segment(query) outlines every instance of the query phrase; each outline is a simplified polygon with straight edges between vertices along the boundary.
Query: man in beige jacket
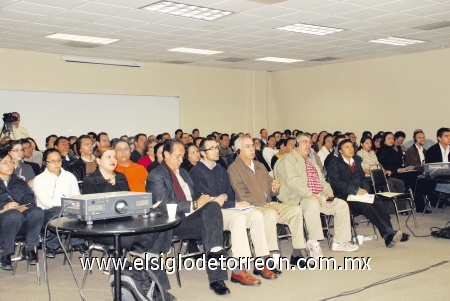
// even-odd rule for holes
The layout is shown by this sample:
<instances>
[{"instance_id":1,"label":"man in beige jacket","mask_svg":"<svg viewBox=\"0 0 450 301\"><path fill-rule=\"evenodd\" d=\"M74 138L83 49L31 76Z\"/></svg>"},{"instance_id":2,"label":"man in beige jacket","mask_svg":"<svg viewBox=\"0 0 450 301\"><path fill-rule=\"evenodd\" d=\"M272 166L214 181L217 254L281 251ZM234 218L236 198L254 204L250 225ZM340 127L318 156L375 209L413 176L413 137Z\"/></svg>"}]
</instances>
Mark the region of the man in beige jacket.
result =
<instances>
[{"instance_id":1,"label":"man in beige jacket","mask_svg":"<svg viewBox=\"0 0 450 301\"><path fill-rule=\"evenodd\" d=\"M302 210L309 236L307 244L311 256L317 258L323 256L318 240L324 240L321 222L320 213L334 216L334 226L335 232L331 251L340 252L344 251L351 252L358 250L358 246L350 243L351 237L351 232L349 210L347 203L343 200L334 197L331 187L325 180L317 165L309 158L311 146L310 136L307 134L300 134L297 138L298 146L293 151L279 159L275 167L274 173L275 177L280 180L281 184L280 192L277 198L284 204L289 204L298 205Z\"/></svg>"}]
</instances>

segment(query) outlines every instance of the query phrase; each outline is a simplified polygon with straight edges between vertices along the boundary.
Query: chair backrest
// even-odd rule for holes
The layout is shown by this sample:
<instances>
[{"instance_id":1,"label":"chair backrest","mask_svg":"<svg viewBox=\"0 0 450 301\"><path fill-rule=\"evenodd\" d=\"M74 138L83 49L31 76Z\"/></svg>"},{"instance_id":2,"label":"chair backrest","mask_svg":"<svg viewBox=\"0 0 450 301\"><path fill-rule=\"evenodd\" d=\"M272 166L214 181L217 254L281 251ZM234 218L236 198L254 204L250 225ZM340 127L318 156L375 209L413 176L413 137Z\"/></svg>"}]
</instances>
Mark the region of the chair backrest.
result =
<instances>
[{"instance_id":1,"label":"chair backrest","mask_svg":"<svg viewBox=\"0 0 450 301\"><path fill-rule=\"evenodd\" d=\"M374 189L375 193L383 191L390 191L388 186L386 176L385 178L384 170L381 168L377 168L375 169L370 169L370 175L371 179Z\"/></svg>"}]
</instances>

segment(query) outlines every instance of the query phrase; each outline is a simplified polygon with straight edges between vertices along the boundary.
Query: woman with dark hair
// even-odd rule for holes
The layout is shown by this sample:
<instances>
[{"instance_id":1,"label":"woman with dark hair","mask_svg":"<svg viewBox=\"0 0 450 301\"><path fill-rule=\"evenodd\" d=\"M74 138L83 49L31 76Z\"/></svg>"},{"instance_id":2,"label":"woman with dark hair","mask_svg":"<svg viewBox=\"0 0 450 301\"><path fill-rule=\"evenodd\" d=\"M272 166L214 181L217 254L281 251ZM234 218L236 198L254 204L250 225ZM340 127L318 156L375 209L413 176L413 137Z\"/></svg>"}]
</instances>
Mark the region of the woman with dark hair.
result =
<instances>
[{"instance_id":1,"label":"woman with dark hair","mask_svg":"<svg viewBox=\"0 0 450 301\"><path fill-rule=\"evenodd\" d=\"M144 166L144 168L148 169L147 168L151 163L155 161L155 152L154 147L157 145L156 140L148 140L145 145L144 152L145 156L138 160L137 164Z\"/></svg>"},{"instance_id":2,"label":"woman with dark hair","mask_svg":"<svg viewBox=\"0 0 450 301\"><path fill-rule=\"evenodd\" d=\"M312 146L316 153L318 153L321 149L323 145L324 139L324 138L327 134L327 131L322 131L320 132L319 133L316 142L313 146Z\"/></svg>"},{"instance_id":3,"label":"woman with dark hair","mask_svg":"<svg viewBox=\"0 0 450 301\"><path fill-rule=\"evenodd\" d=\"M163 149L164 143L157 143L154 147L155 159L147 168L147 172L149 173L154 169L159 166L159 165L163 160Z\"/></svg>"},{"instance_id":4,"label":"woman with dark hair","mask_svg":"<svg viewBox=\"0 0 450 301\"><path fill-rule=\"evenodd\" d=\"M186 169L184 170L190 171L192 167L196 165L200 160L200 154L197 146L193 144L187 144L185 147L185 155L183 161L183 162L180 167Z\"/></svg>"},{"instance_id":5,"label":"woman with dark hair","mask_svg":"<svg viewBox=\"0 0 450 301\"><path fill-rule=\"evenodd\" d=\"M110 147L99 147L95 153L96 161L98 168L95 172L85 178L83 185L83 194L110 192L121 191L130 191L126 177L122 173L115 171L117 164L116 153L114 149ZM121 240L122 247L126 249L134 249L133 244L138 243L138 244L144 241L152 241L156 234L143 234L145 235L126 236L122 237ZM113 239L109 237L103 237L101 238L97 238L94 240L107 245L113 245ZM167 291L171 287L163 284L163 288L166 300L172 300L172 296ZM167 277L164 270L156 270L158 271L153 271L157 278Z\"/></svg>"},{"instance_id":6,"label":"woman with dark hair","mask_svg":"<svg viewBox=\"0 0 450 301\"><path fill-rule=\"evenodd\" d=\"M87 194L120 191L130 191L126 177L122 173L114 171L117 165L116 153L114 149L110 147L99 147L95 152L96 162L98 166L97 170L93 173L86 177L83 183L83 194Z\"/></svg>"},{"instance_id":7,"label":"woman with dark hair","mask_svg":"<svg viewBox=\"0 0 450 301\"><path fill-rule=\"evenodd\" d=\"M33 150L38 151L40 151L38 147L38 146L33 138L29 137L25 138L29 141L33 148Z\"/></svg>"},{"instance_id":8,"label":"woman with dark hair","mask_svg":"<svg viewBox=\"0 0 450 301\"><path fill-rule=\"evenodd\" d=\"M362 137L368 136L366 137L372 137L372 133L369 131L364 131L362 135Z\"/></svg>"},{"instance_id":9,"label":"woman with dark hair","mask_svg":"<svg viewBox=\"0 0 450 301\"><path fill-rule=\"evenodd\" d=\"M319 152L317 154L321 161L323 167L325 160L330 153L333 152L333 136L330 134L326 134L324 137L323 141L323 145Z\"/></svg>"},{"instance_id":10,"label":"woman with dark hair","mask_svg":"<svg viewBox=\"0 0 450 301\"><path fill-rule=\"evenodd\" d=\"M372 150L374 151L375 155L379 150L381 146L381 142L382 136L379 135L379 134L375 134L377 135L373 136L372 143Z\"/></svg>"},{"instance_id":11,"label":"woman with dark hair","mask_svg":"<svg viewBox=\"0 0 450 301\"><path fill-rule=\"evenodd\" d=\"M80 195L77 180L73 174L67 171L62 168L62 160L60 152L54 148L49 148L43 152L43 172L34 179L33 188L36 200L37 206L44 210L44 225L52 218L60 214L61 210L61 197L75 195ZM57 250L60 246L57 236L53 232L50 232L46 241L46 257L50 258L54 258ZM72 249L85 253L88 247L84 244L84 239L76 238L71 238Z\"/></svg>"},{"instance_id":12,"label":"woman with dark hair","mask_svg":"<svg viewBox=\"0 0 450 301\"><path fill-rule=\"evenodd\" d=\"M370 177L370 167L376 168L376 165L380 165L376 153L372 149L372 138L367 136L363 136L360 141L360 149L356 154L362 158L362 167L366 177ZM405 190L404 183L402 180L390 177L392 173L390 170L385 169L384 172L388 178L387 180L390 190L394 192L399 192L403 193Z\"/></svg>"},{"instance_id":13,"label":"woman with dark hair","mask_svg":"<svg viewBox=\"0 0 450 301\"><path fill-rule=\"evenodd\" d=\"M18 177L27 182L30 187L32 187L33 179L35 178L35 174L31 166L23 162L24 153L22 145L20 140L11 140L6 143L4 148L8 153L11 157L14 164L14 172Z\"/></svg>"},{"instance_id":14,"label":"woman with dark hair","mask_svg":"<svg viewBox=\"0 0 450 301\"><path fill-rule=\"evenodd\" d=\"M388 170L392 172L391 176L401 180L407 184L414 192L418 173L414 170L414 166L403 167L403 154L401 149L397 150L394 149L394 136L392 132L385 132L383 137L381 140L381 146L377 154L378 160L385 170Z\"/></svg>"}]
</instances>

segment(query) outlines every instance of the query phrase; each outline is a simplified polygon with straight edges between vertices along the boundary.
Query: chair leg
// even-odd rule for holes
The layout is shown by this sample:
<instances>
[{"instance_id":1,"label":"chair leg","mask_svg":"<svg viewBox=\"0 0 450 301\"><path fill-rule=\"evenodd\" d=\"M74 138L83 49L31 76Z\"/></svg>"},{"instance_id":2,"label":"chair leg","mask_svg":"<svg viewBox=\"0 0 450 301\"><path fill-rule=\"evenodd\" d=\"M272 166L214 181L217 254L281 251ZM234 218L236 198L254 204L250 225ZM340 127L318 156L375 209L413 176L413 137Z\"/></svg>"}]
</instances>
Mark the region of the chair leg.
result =
<instances>
[{"instance_id":1,"label":"chair leg","mask_svg":"<svg viewBox=\"0 0 450 301\"><path fill-rule=\"evenodd\" d=\"M252 241L250 229L247 229L247 234L249 246L251 255L255 258L256 257L255 252L254 246Z\"/></svg>"},{"instance_id":2,"label":"chair leg","mask_svg":"<svg viewBox=\"0 0 450 301\"><path fill-rule=\"evenodd\" d=\"M396 200L395 198L392 202L394 203L395 212L398 224L399 230L401 230L401 227L399 219L398 209L396 201Z\"/></svg>"},{"instance_id":3,"label":"chair leg","mask_svg":"<svg viewBox=\"0 0 450 301\"><path fill-rule=\"evenodd\" d=\"M429 198L428 195L426 195L424 196L425 200L425 206L423 211L423 215L425 215L425 213L427 209L427 208L431 208L431 203Z\"/></svg>"},{"instance_id":4,"label":"chair leg","mask_svg":"<svg viewBox=\"0 0 450 301\"><path fill-rule=\"evenodd\" d=\"M173 246L175 261L174 259L175 267L175 272L178 286L181 288L181 280L179 272L179 266L181 265L181 259L179 257L180 256L183 242L181 239L179 242L179 247L177 251L176 247L174 242L173 245ZM178 261L179 259L180 259L180 261Z\"/></svg>"}]
</instances>

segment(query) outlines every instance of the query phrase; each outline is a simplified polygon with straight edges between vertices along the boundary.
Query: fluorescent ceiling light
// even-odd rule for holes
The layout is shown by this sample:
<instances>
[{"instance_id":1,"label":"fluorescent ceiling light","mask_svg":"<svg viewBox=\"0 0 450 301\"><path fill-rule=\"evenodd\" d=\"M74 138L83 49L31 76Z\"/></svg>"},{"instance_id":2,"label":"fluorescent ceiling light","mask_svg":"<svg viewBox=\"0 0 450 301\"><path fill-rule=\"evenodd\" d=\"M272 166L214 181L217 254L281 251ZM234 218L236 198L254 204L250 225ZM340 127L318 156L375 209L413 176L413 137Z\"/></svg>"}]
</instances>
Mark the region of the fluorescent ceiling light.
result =
<instances>
[{"instance_id":1,"label":"fluorescent ceiling light","mask_svg":"<svg viewBox=\"0 0 450 301\"><path fill-rule=\"evenodd\" d=\"M314 25L301 23L297 23L297 24L290 25L282 27L276 28L278 30L288 31L292 32L308 34L317 35L321 36L339 32L344 31L344 29L329 27Z\"/></svg>"},{"instance_id":2,"label":"fluorescent ceiling light","mask_svg":"<svg viewBox=\"0 0 450 301\"><path fill-rule=\"evenodd\" d=\"M419 40L409 39L393 37L389 37L387 38L374 40L370 40L369 42L386 44L398 46L407 46L409 45L423 43L427 41Z\"/></svg>"},{"instance_id":3,"label":"fluorescent ceiling light","mask_svg":"<svg viewBox=\"0 0 450 301\"><path fill-rule=\"evenodd\" d=\"M286 63L291 63L300 62L304 60L292 59L287 58L271 57L267 57L263 58L259 58L254 60L267 61L275 62Z\"/></svg>"},{"instance_id":4,"label":"fluorescent ceiling light","mask_svg":"<svg viewBox=\"0 0 450 301\"><path fill-rule=\"evenodd\" d=\"M98 44L102 44L104 45L112 43L119 41L119 39L113 39L94 37L88 36L84 36L67 34L56 33L44 37L48 38L57 39L81 42Z\"/></svg>"},{"instance_id":5,"label":"fluorescent ceiling light","mask_svg":"<svg viewBox=\"0 0 450 301\"><path fill-rule=\"evenodd\" d=\"M200 20L211 21L233 14L233 12L207 8L198 6L190 5L168 1L161 1L154 4L149 5L141 8L142 9L154 12L186 17Z\"/></svg>"},{"instance_id":6,"label":"fluorescent ceiling light","mask_svg":"<svg viewBox=\"0 0 450 301\"><path fill-rule=\"evenodd\" d=\"M178 47L180 48L176 48L168 49L168 51L179 52L188 53L201 54L208 55L212 55L222 53L224 52L222 51L207 50L201 49L190 48Z\"/></svg>"}]
</instances>

